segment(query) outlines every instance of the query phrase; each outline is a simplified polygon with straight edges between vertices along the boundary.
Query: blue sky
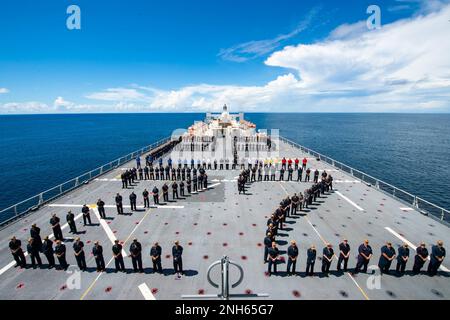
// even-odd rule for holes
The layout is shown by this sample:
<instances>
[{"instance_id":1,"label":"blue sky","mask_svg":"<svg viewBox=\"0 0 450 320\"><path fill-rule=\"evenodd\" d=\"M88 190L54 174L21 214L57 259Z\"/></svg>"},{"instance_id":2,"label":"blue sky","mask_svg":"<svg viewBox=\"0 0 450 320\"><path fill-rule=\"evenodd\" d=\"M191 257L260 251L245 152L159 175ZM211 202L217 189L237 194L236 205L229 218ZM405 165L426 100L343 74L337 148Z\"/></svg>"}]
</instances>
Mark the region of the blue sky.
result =
<instances>
[{"instance_id":1,"label":"blue sky","mask_svg":"<svg viewBox=\"0 0 450 320\"><path fill-rule=\"evenodd\" d=\"M128 1L50 0L28 1L3 1L0 6L0 113L198 111L220 108L223 103L230 103L232 108L246 111L343 112L449 112L449 61L419 52L415 55L396 47L391 35L401 34L404 40L413 42L422 20L428 18L424 32L437 29L447 13L448 1L394 0L373 1L359 0L334 1L264 0ZM371 4L377 4L382 10L382 29L371 32L365 27L366 9ZM67 30L66 25L66 9L73 3L81 8L81 30ZM437 44L446 50L448 41L442 32L433 32L430 48ZM370 44L382 43L378 57L370 57ZM429 61L438 64L425 71L423 65ZM382 55L396 64L377 61ZM372 72L379 73L376 77L376 84L368 75ZM364 55L361 59L350 53L359 51ZM403 35L411 31L411 40ZM411 91L418 96L412 100Z\"/></svg>"}]
</instances>

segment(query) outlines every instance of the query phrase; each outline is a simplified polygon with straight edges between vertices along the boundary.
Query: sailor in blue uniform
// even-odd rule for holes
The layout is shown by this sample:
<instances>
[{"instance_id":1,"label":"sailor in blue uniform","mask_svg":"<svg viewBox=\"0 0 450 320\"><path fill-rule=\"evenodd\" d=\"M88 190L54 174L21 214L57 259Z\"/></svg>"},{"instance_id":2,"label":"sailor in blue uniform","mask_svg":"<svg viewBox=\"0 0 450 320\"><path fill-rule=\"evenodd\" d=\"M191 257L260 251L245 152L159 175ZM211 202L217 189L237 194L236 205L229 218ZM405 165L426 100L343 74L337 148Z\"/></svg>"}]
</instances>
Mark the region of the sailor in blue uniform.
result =
<instances>
[{"instance_id":1,"label":"sailor in blue uniform","mask_svg":"<svg viewBox=\"0 0 450 320\"><path fill-rule=\"evenodd\" d=\"M105 202L100 199L98 199L97 204L98 211L100 216L102 219L106 219L105 206Z\"/></svg>"},{"instance_id":2,"label":"sailor in blue uniform","mask_svg":"<svg viewBox=\"0 0 450 320\"><path fill-rule=\"evenodd\" d=\"M397 260L396 271L397 275L403 275L405 272L406 264L409 258L410 251L409 250L408 245L409 244L405 243L403 245L399 247L398 252Z\"/></svg>"},{"instance_id":3,"label":"sailor in blue uniform","mask_svg":"<svg viewBox=\"0 0 450 320\"><path fill-rule=\"evenodd\" d=\"M322 266L322 272L324 276L328 277L329 273L329 271L333 257L334 257L334 251L331 244L329 243L328 242L324 248L323 247Z\"/></svg>"},{"instance_id":4,"label":"sailor in blue uniform","mask_svg":"<svg viewBox=\"0 0 450 320\"><path fill-rule=\"evenodd\" d=\"M116 206L118 214L119 215L123 214L123 210L122 197L119 193L117 193L115 199Z\"/></svg>"},{"instance_id":5,"label":"sailor in blue uniform","mask_svg":"<svg viewBox=\"0 0 450 320\"><path fill-rule=\"evenodd\" d=\"M428 274L431 276L435 276L446 255L446 251L444 247L443 246L443 241L439 240L436 245L432 246L432 251L430 257L430 262L428 268Z\"/></svg>"},{"instance_id":6,"label":"sailor in blue uniform","mask_svg":"<svg viewBox=\"0 0 450 320\"><path fill-rule=\"evenodd\" d=\"M418 274L423 266L427 260L429 254L427 249L426 246L425 242L421 242L420 246L416 247L416 252L413 269L413 274Z\"/></svg>"},{"instance_id":7,"label":"sailor in blue uniform","mask_svg":"<svg viewBox=\"0 0 450 320\"><path fill-rule=\"evenodd\" d=\"M39 254L39 250L38 249L34 243L35 242L33 238L29 238L28 241L27 247L27 251L31 259L31 263L33 268L36 268L36 261L40 269L42 266L42 262Z\"/></svg>"},{"instance_id":8,"label":"sailor in blue uniform","mask_svg":"<svg viewBox=\"0 0 450 320\"><path fill-rule=\"evenodd\" d=\"M60 265L60 269L66 270L68 267L69 266L66 260L66 249L65 245L60 241L62 240L56 240L56 244L54 250L54 252L57 258Z\"/></svg>"},{"instance_id":9,"label":"sailor in blue uniform","mask_svg":"<svg viewBox=\"0 0 450 320\"><path fill-rule=\"evenodd\" d=\"M347 239L343 239L343 241L339 244L339 248L340 252L337 265L337 271L341 271L341 267L343 261L344 264L344 269L343 267L344 272L347 272L347 268L350 252L350 247Z\"/></svg>"},{"instance_id":10,"label":"sailor in blue uniform","mask_svg":"<svg viewBox=\"0 0 450 320\"><path fill-rule=\"evenodd\" d=\"M271 232L267 232L266 235L266 237L264 239L264 263L267 263L268 253L268 251L272 245L272 236Z\"/></svg>"},{"instance_id":11,"label":"sailor in blue uniform","mask_svg":"<svg viewBox=\"0 0 450 320\"><path fill-rule=\"evenodd\" d=\"M84 243L79 239L81 238L77 237L73 245L73 248L75 256L78 266L81 271L85 271L87 268L85 258L85 254L83 249L84 247Z\"/></svg>"},{"instance_id":12,"label":"sailor in blue uniform","mask_svg":"<svg viewBox=\"0 0 450 320\"><path fill-rule=\"evenodd\" d=\"M272 242L272 245L270 249L269 247L268 254L268 275L270 276L272 273L272 265L273 267L273 273L277 274L277 263L279 256L279 250L276 245L276 242Z\"/></svg>"},{"instance_id":13,"label":"sailor in blue uniform","mask_svg":"<svg viewBox=\"0 0 450 320\"><path fill-rule=\"evenodd\" d=\"M153 266L153 272L155 272L162 273L162 269L161 260L162 249L161 246L159 246L158 242L155 242L150 251L150 255L152 260Z\"/></svg>"},{"instance_id":14,"label":"sailor in blue uniform","mask_svg":"<svg viewBox=\"0 0 450 320\"><path fill-rule=\"evenodd\" d=\"M131 209L131 211L135 211L137 210L137 206L136 202L137 198L136 194L133 192L132 192L129 197Z\"/></svg>"},{"instance_id":15,"label":"sailor in blue uniform","mask_svg":"<svg viewBox=\"0 0 450 320\"><path fill-rule=\"evenodd\" d=\"M30 237L34 240L33 243L34 246L38 252L41 252L42 250L42 240L40 234L40 228L35 224L34 223L31 227L30 232Z\"/></svg>"},{"instance_id":16,"label":"sailor in blue uniform","mask_svg":"<svg viewBox=\"0 0 450 320\"><path fill-rule=\"evenodd\" d=\"M85 227L87 223L88 221L90 226L91 225L90 210L87 206L88 205L84 204L81 211L83 214L83 220Z\"/></svg>"},{"instance_id":17,"label":"sailor in blue uniform","mask_svg":"<svg viewBox=\"0 0 450 320\"><path fill-rule=\"evenodd\" d=\"M9 246L9 248L11 252L16 263L15 267L21 266L19 267L24 268L26 267L26 259L24 255L23 251L21 247L21 241L14 236L10 239Z\"/></svg>"},{"instance_id":18,"label":"sailor in blue uniform","mask_svg":"<svg viewBox=\"0 0 450 320\"><path fill-rule=\"evenodd\" d=\"M313 276L314 272L314 268L316 257L316 249L314 245L310 245L312 246L307 250L307 258L306 271L306 275L308 275Z\"/></svg>"},{"instance_id":19,"label":"sailor in blue uniform","mask_svg":"<svg viewBox=\"0 0 450 320\"><path fill-rule=\"evenodd\" d=\"M298 256L298 248L296 244L296 241L292 240L291 243L291 244L288 248L287 252L288 256L287 267L287 272L288 276L290 276L296 274L296 264ZM292 269L291 271L291 267L292 265Z\"/></svg>"},{"instance_id":20,"label":"sailor in blue uniform","mask_svg":"<svg viewBox=\"0 0 450 320\"><path fill-rule=\"evenodd\" d=\"M99 272L105 271L105 263L103 255L103 249L99 242L100 241L96 241L92 250L92 253L95 259L96 265L96 271Z\"/></svg>"},{"instance_id":21,"label":"sailor in blue uniform","mask_svg":"<svg viewBox=\"0 0 450 320\"><path fill-rule=\"evenodd\" d=\"M372 250L371 246L369 245L369 241L366 239L363 244L360 245L358 249L358 253L357 262L355 270L355 274L356 273L360 272L362 266L363 268L363 272L367 272L367 268L373 253Z\"/></svg>"},{"instance_id":22,"label":"sailor in blue uniform","mask_svg":"<svg viewBox=\"0 0 450 320\"><path fill-rule=\"evenodd\" d=\"M53 241L49 240L48 236L44 238L42 245L42 252L46 257L48 261L48 268L50 269L54 267L55 266L55 262L53 246Z\"/></svg>"},{"instance_id":23,"label":"sailor in blue uniform","mask_svg":"<svg viewBox=\"0 0 450 320\"><path fill-rule=\"evenodd\" d=\"M115 263L116 272L120 271L125 272L125 268L124 261L122 254L122 245L118 242L120 241L116 239L114 242L115 243L112 248L113 256Z\"/></svg>"},{"instance_id":24,"label":"sailor in blue uniform","mask_svg":"<svg viewBox=\"0 0 450 320\"><path fill-rule=\"evenodd\" d=\"M130 255L132 259L133 268L136 273L139 269L140 274L144 272L142 265L142 256L141 251L142 253L142 247L141 245L136 238L135 238L130 246L129 251L130 251Z\"/></svg>"},{"instance_id":25,"label":"sailor in blue uniform","mask_svg":"<svg viewBox=\"0 0 450 320\"><path fill-rule=\"evenodd\" d=\"M56 214L53 214L51 220L50 218L50 223L52 227L53 233L56 241L57 240L63 240L63 236L60 225L60 221L59 217L56 216Z\"/></svg>"},{"instance_id":26,"label":"sailor in blue uniform","mask_svg":"<svg viewBox=\"0 0 450 320\"><path fill-rule=\"evenodd\" d=\"M69 233L73 233L76 234L77 232L77 230L75 220L75 215L70 211L69 210L66 216L66 220L68 224L70 229Z\"/></svg>"},{"instance_id":27,"label":"sailor in blue uniform","mask_svg":"<svg viewBox=\"0 0 450 320\"><path fill-rule=\"evenodd\" d=\"M179 241L177 240L172 248L173 264L174 268L174 272L180 277L180 274L183 274L183 267L182 260L183 248L180 244L179 246Z\"/></svg>"},{"instance_id":28,"label":"sailor in blue uniform","mask_svg":"<svg viewBox=\"0 0 450 320\"><path fill-rule=\"evenodd\" d=\"M391 242L387 242L381 249L381 254L379 259L378 266L380 269L381 273L384 273L389 274L389 270L392 262L395 258L396 254L395 250L392 245Z\"/></svg>"}]
</instances>

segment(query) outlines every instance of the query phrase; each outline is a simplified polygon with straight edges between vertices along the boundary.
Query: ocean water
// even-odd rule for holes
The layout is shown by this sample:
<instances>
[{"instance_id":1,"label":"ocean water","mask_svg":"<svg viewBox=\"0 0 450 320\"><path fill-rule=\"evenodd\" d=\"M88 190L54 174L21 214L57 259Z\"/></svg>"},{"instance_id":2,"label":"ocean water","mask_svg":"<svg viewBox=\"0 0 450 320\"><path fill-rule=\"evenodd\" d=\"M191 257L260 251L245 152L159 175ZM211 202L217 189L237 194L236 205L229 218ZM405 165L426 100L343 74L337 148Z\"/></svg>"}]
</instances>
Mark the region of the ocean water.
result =
<instances>
[{"instance_id":1,"label":"ocean water","mask_svg":"<svg viewBox=\"0 0 450 320\"><path fill-rule=\"evenodd\" d=\"M247 113L245 117L256 124L259 129L279 129L283 136L378 178L445 208L450 208L450 198L447 184L450 180L450 114L307 114ZM0 116L0 209L18 202L167 136L176 128L186 128L196 120L204 120L204 114L94 114L72 115L22 115Z\"/></svg>"}]
</instances>

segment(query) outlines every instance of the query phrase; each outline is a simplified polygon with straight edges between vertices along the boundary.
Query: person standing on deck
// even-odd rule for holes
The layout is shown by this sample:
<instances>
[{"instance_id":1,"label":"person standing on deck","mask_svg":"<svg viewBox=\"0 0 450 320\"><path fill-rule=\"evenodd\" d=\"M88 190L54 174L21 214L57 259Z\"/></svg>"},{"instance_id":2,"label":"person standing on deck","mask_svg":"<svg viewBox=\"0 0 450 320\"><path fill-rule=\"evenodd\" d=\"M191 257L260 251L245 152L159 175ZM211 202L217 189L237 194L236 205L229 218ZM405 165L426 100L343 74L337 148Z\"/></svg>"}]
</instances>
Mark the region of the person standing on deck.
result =
<instances>
[{"instance_id":1,"label":"person standing on deck","mask_svg":"<svg viewBox=\"0 0 450 320\"><path fill-rule=\"evenodd\" d=\"M36 261L40 269L42 266L42 262L40 257L38 248L36 246L35 242L33 238L29 238L28 241L27 247L27 251L31 259L32 267L35 268L36 268Z\"/></svg>"},{"instance_id":2,"label":"person standing on deck","mask_svg":"<svg viewBox=\"0 0 450 320\"><path fill-rule=\"evenodd\" d=\"M90 216L90 209L86 206L88 205L84 204L81 211L82 211L83 217L84 226L88 225L87 224L88 221L90 226L92 224Z\"/></svg>"},{"instance_id":3,"label":"person standing on deck","mask_svg":"<svg viewBox=\"0 0 450 320\"><path fill-rule=\"evenodd\" d=\"M70 229L69 233L78 234L75 221L75 215L70 211L69 210L66 216L66 220L68 224Z\"/></svg>"},{"instance_id":4,"label":"person standing on deck","mask_svg":"<svg viewBox=\"0 0 450 320\"><path fill-rule=\"evenodd\" d=\"M318 183L319 173L319 172L317 168L314 172L314 176L313 181L314 183Z\"/></svg>"},{"instance_id":5,"label":"person standing on deck","mask_svg":"<svg viewBox=\"0 0 450 320\"><path fill-rule=\"evenodd\" d=\"M446 255L446 251L444 247L443 246L443 241L439 240L436 245L432 246L432 251L430 257L430 262L428 268L428 274L431 276L435 276Z\"/></svg>"},{"instance_id":6,"label":"person standing on deck","mask_svg":"<svg viewBox=\"0 0 450 320\"><path fill-rule=\"evenodd\" d=\"M298 167L297 170L297 182L301 182L302 181L302 177L303 169L302 167Z\"/></svg>"},{"instance_id":7,"label":"person standing on deck","mask_svg":"<svg viewBox=\"0 0 450 320\"><path fill-rule=\"evenodd\" d=\"M304 159L302 161L302 168L305 169L306 169L307 161L306 157L304 157Z\"/></svg>"},{"instance_id":8,"label":"person standing on deck","mask_svg":"<svg viewBox=\"0 0 450 320\"><path fill-rule=\"evenodd\" d=\"M276 242L272 242L272 245L270 249L269 247L268 254L268 276L271 276L272 272L272 265L273 267L273 273L277 274L277 262L279 258L279 251L276 245Z\"/></svg>"},{"instance_id":9,"label":"person standing on deck","mask_svg":"<svg viewBox=\"0 0 450 320\"><path fill-rule=\"evenodd\" d=\"M35 224L34 223L31 227L30 232L30 237L34 240L33 243L34 246L38 252L42 252L42 240L40 234L40 228Z\"/></svg>"},{"instance_id":10,"label":"person standing on deck","mask_svg":"<svg viewBox=\"0 0 450 320\"><path fill-rule=\"evenodd\" d=\"M392 262L395 258L396 254L395 250L392 245L391 242L387 242L381 249L381 255L379 259L378 267L380 268L381 273L384 273L389 274L389 270Z\"/></svg>"},{"instance_id":11,"label":"person standing on deck","mask_svg":"<svg viewBox=\"0 0 450 320\"><path fill-rule=\"evenodd\" d=\"M136 166L137 168L141 168L141 161L140 156L137 156L136 159Z\"/></svg>"},{"instance_id":12,"label":"person standing on deck","mask_svg":"<svg viewBox=\"0 0 450 320\"><path fill-rule=\"evenodd\" d=\"M280 170L280 172L279 181L284 181L284 174L285 170L283 166L282 167Z\"/></svg>"},{"instance_id":13,"label":"person standing on deck","mask_svg":"<svg viewBox=\"0 0 450 320\"><path fill-rule=\"evenodd\" d=\"M140 274L144 272L142 265L142 256L141 251L142 253L142 247L141 245L136 238L134 238L132 244L131 244L129 249L131 258L132 258L132 262L134 271L136 272L139 270Z\"/></svg>"},{"instance_id":14,"label":"person standing on deck","mask_svg":"<svg viewBox=\"0 0 450 320\"><path fill-rule=\"evenodd\" d=\"M26 260L25 256L21 247L21 241L14 236L10 239L9 246L9 248L13 257L16 262L15 268L16 267L26 268Z\"/></svg>"},{"instance_id":15,"label":"person standing on deck","mask_svg":"<svg viewBox=\"0 0 450 320\"><path fill-rule=\"evenodd\" d=\"M56 245L54 251L60 265L60 269L65 270L67 270L68 266L69 266L66 260L66 249L65 245L60 241L62 240L56 240Z\"/></svg>"},{"instance_id":16,"label":"person standing on deck","mask_svg":"<svg viewBox=\"0 0 450 320\"><path fill-rule=\"evenodd\" d=\"M413 268L413 274L418 274L423 266L427 260L429 254L427 249L426 246L425 242L421 242L420 246L417 247L416 251L415 260Z\"/></svg>"},{"instance_id":17,"label":"person standing on deck","mask_svg":"<svg viewBox=\"0 0 450 320\"><path fill-rule=\"evenodd\" d=\"M137 203L137 197L135 193L133 192L132 192L129 197L131 209L131 211L136 211L137 209L136 201Z\"/></svg>"},{"instance_id":18,"label":"person standing on deck","mask_svg":"<svg viewBox=\"0 0 450 320\"><path fill-rule=\"evenodd\" d=\"M144 178L145 180L149 180L149 167L147 166L145 166L144 171Z\"/></svg>"},{"instance_id":19,"label":"person standing on deck","mask_svg":"<svg viewBox=\"0 0 450 320\"><path fill-rule=\"evenodd\" d=\"M325 277L328 277L329 275L329 271L333 257L334 257L334 251L331 244L329 243L327 243L323 250L322 265L322 272Z\"/></svg>"},{"instance_id":20,"label":"person standing on deck","mask_svg":"<svg viewBox=\"0 0 450 320\"><path fill-rule=\"evenodd\" d=\"M155 242L150 251L150 255L152 260L153 266L153 272L155 272L162 273L163 269L162 271L161 258L162 250L161 246L159 246L158 242Z\"/></svg>"},{"instance_id":21,"label":"person standing on deck","mask_svg":"<svg viewBox=\"0 0 450 320\"><path fill-rule=\"evenodd\" d=\"M99 242L100 241L96 241L92 250L92 253L95 259L96 265L96 270L97 272L101 272L105 271L105 263L103 255L103 249Z\"/></svg>"},{"instance_id":22,"label":"person standing on deck","mask_svg":"<svg viewBox=\"0 0 450 320\"><path fill-rule=\"evenodd\" d=\"M115 199L116 206L118 214L118 215L122 215L123 214L123 210L122 197L119 193L117 193Z\"/></svg>"},{"instance_id":23,"label":"person standing on deck","mask_svg":"<svg viewBox=\"0 0 450 320\"><path fill-rule=\"evenodd\" d=\"M356 264L355 273L356 273L360 272L361 268L362 266L363 268L363 272L367 272L367 268L373 253L372 250L371 246L369 245L369 241L366 239L363 244L360 245L358 249L357 266Z\"/></svg>"},{"instance_id":24,"label":"person standing on deck","mask_svg":"<svg viewBox=\"0 0 450 320\"><path fill-rule=\"evenodd\" d=\"M105 208L104 209L105 203L105 202L100 199L98 199L97 204L98 211L100 216L102 219L106 219Z\"/></svg>"},{"instance_id":25,"label":"person standing on deck","mask_svg":"<svg viewBox=\"0 0 450 320\"><path fill-rule=\"evenodd\" d=\"M267 232L263 242L264 242L264 264L268 262L268 252L271 247L272 243L272 236L271 232Z\"/></svg>"},{"instance_id":26,"label":"person standing on deck","mask_svg":"<svg viewBox=\"0 0 450 320\"><path fill-rule=\"evenodd\" d=\"M408 245L409 244L405 243L403 245L399 247L398 252L397 260L396 271L397 275L403 275L405 272L406 265L409 258L410 251L409 250Z\"/></svg>"},{"instance_id":27,"label":"person standing on deck","mask_svg":"<svg viewBox=\"0 0 450 320\"><path fill-rule=\"evenodd\" d=\"M309 182L310 180L310 176L311 170L309 168L306 170L305 181L305 182Z\"/></svg>"},{"instance_id":28,"label":"person standing on deck","mask_svg":"<svg viewBox=\"0 0 450 320\"><path fill-rule=\"evenodd\" d=\"M84 243L79 239L81 238L77 237L73 245L74 254L79 268L81 271L85 271L87 269L85 257L84 248Z\"/></svg>"},{"instance_id":29,"label":"person standing on deck","mask_svg":"<svg viewBox=\"0 0 450 320\"><path fill-rule=\"evenodd\" d=\"M154 202L155 205L159 205L159 189L155 186L152 191L153 198Z\"/></svg>"},{"instance_id":30,"label":"person standing on deck","mask_svg":"<svg viewBox=\"0 0 450 320\"><path fill-rule=\"evenodd\" d=\"M310 245L312 246L307 250L307 258L306 271L306 275L313 276L314 274L314 268L316 257L316 249L314 245Z\"/></svg>"},{"instance_id":31,"label":"person standing on deck","mask_svg":"<svg viewBox=\"0 0 450 320\"><path fill-rule=\"evenodd\" d=\"M287 254L288 254L287 271L288 276L292 276L292 275L296 274L296 264L298 256L298 248L296 244L296 241L292 240L291 243L292 244L288 247ZM291 267L292 265L292 269L291 271Z\"/></svg>"},{"instance_id":32,"label":"person standing on deck","mask_svg":"<svg viewBox=\"0 0 450 320\"><path fill-rule=\"evenodd\" d=\"M293 170L292 166L289 166L288 169L288 176L287 181L292 181L293 177Z\"/></svg>"},{"instance_id":33,"label":"person standing on deck","mask_svg":"<svg viewBox=\"0 0 450 320\"><path fill-rule=\"evenodd\" d=\"M341 270L342 261L344 263L344 267L343 268L344 272L347 272L347 268L350 252L350 247L348 243L348 240L344 238L342 242L339 244L339 248L340 252L337 264L337 271L340 272Z\"/></svg>"},{"instance_id":34,"label":"person standing on deck","mask_svg":"<svg viewBox=\"0 0 450 320\"><path fill-rule=\"evenodd\" d=\"M42 243L42 253L45 255L48 262L48 269L50 269L54 267L55 266L55 262L53 246L53 241L49 240L49 236L45 237Z\"/></svg>"},{"instance_id":35,"label":"person standing on deck","mask_svg":"<svg viewBox=\"0 0 450 320\"><path fill-rule=\"evenodd\" d=\"M115 263L115 272L116 272L120 271L125 272L125 268L124 261L122 254L122 250L123 248L121 244L120 245L119 240L116 239L114 242L115 243L112 248L113 256Z\"/></svg>"},{"instance_id":36,"label":"person standing on deck","mask_svg":"<svg viewBox=\"0 0 450 320\"><path fill-rule=\"evenodd\" d=\"M179 246L179 241L177 240L172 248L172 252L173 260L174 271L177 275L179 278L181 273L182 276L184 274L183 270L182 257L183 252L183 248L180 244Z\"/></svg>"},{"instance_id":37,"label":"person standing on deck","mask_svg":"<svg viewBox=\"0 0 450 320\"><path fill-rule=\"evenodd\" d=\"M124 189L126 189L128 187L128 183L127 172L123 172L121 175L122 187Z\"/></svg>"},{"instance_id":38,"label":"person standing on deck","mask_svg":"<svg viewBox=\"0 0 450 320\"><path fill-rule=\"evenodd\" d=\"M155 168L152 166L150 166L149 171L150 175L149 179L150 177L150 180L155 180ZM159 174L158 175L159 177Z\"/></svg>"},{"instance_id":39,"label":"person standing on deck","mask_svg":"<svg viewBox=\"0 0 450 320\"><path fill-rule=\"evenodd\" d=\"M178 199L179 199L178 194L178 185L175 180L172 184L172 188L173 200Z\"/></svg>"},{"instance_id":40,"label":"person standing on deck","mask_svg":"<svg viewBox=\"0 0 450 320\"><path fill-rule=\"evenodd\" d=\"M50 218L50 223L52 227L53 233L56 241L57 240L63 240L63 236L60 225L60 221L59 216L58 218L56 214L53 214L51 220Z\"/></svg>"},{"instance_id":41,"label":"person standing on deck","mask_svg":"<svg viewBox=\"0 0 450 320\"><path fill-rule=\"evenodd\" d=\"M168 189L169 189L166 183L164 183L164 185L162 187L163 195L163 199L165 202L169 202L168 193Z\"/></svg>"},{"instance_id":42,"label":"person standing on deck","mask_svg":"<svg viewBox=\"0 0 450 320\"><path fill-rule=\"evenodd\" d=\"M144 201L144 208L148 208L150 207L149 200L149 191L148 193L147 189L144 189L143 193L142 193Z\"/></svg>"}]
</instances>

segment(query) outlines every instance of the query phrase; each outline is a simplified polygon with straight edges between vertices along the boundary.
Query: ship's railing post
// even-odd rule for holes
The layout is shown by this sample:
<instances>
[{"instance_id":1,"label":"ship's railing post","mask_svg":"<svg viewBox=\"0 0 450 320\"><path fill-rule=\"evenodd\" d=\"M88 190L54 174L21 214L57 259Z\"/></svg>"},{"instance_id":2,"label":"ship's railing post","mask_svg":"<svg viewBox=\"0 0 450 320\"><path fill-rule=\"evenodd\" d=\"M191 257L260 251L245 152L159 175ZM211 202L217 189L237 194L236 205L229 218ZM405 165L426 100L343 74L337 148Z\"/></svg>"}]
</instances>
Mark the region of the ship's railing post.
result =
<instances>
[{"instance_id":1,"label":"ship's railing post","mask_svg":"<svg viewBox=\"0 0 450 320\"><path fill-rule=\"evenodd\" d=\"M59 193L62 194L62 185L63 184L59 185Z\"/></svg>"},{"instance_id":2,"label":"ship's railing post","mask_svg":"<svg viewBox=\"0 0 450 320\"><path fill-rule=\"evenodd\" d=\"M18 215L17 206L18 205L14 205L14 213L16 217Z\"/></svg>"},{"instance_id":3,"label":"ship's railing post","mask_svg":"<svg viewBox=\"0 0 450 320\"><path fill-rule=\"evenodd\" d=\"M39 197L38 205L42 205L43 203L43 193L41 193L40 192Z\"/></svg>"},{"instance_id":4,"label":"ship's railing post","mask_svg":"<svg viewBox=\"0 0 450 320\"><path fill-rule=\"evenodd\" d=\"M75 187L79 185L79 177L76 177L75 183Z\"/></svg>"},{"instance_id":5,"label":"ship's railing post","mask_svg":"<svg viewBox=\"0 0 450 320\"><path fill-rule=\"evenodd\" d=\"M441 210L441 221L444 221L445 216L445 212L443 208Z\"/></svg>"}]
</instances>

